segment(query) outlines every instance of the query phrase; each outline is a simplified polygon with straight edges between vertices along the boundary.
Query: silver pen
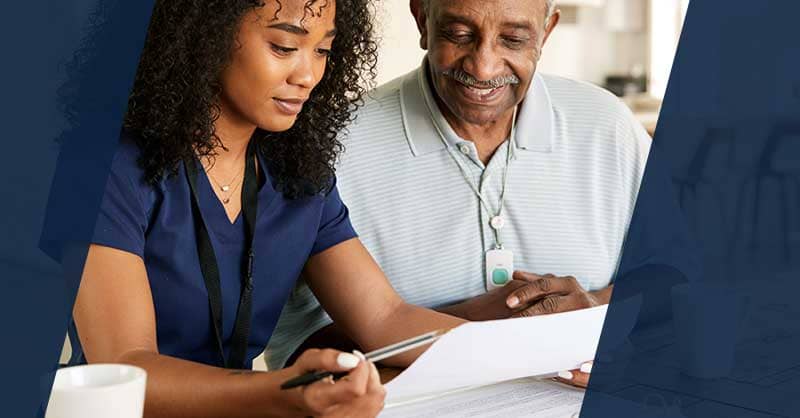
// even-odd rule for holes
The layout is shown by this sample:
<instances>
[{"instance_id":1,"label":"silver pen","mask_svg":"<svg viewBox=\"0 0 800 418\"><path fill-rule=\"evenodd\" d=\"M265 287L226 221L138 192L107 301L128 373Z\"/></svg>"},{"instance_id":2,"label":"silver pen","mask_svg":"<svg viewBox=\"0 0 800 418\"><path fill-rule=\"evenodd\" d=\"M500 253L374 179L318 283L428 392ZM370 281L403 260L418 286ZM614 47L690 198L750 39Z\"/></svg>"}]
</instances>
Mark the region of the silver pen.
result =
<instances>
[{"instance_id":1,"label":"silver pen","mask_svg":"<svg viewBox=\"0 0 800 418\"><path fill-rule=\"evenodd\" d=\"M447 333L447 330L437 330L408 339L370 352L364 355L366 360L374 362L380 361L434 342ZM289 380L281 385L281 390L286 390L302 386L308 385L328 377L334 377L334 379L346 375L346 373L337 373L326 371L310 372Z\"/></svg>"}]
</instances>

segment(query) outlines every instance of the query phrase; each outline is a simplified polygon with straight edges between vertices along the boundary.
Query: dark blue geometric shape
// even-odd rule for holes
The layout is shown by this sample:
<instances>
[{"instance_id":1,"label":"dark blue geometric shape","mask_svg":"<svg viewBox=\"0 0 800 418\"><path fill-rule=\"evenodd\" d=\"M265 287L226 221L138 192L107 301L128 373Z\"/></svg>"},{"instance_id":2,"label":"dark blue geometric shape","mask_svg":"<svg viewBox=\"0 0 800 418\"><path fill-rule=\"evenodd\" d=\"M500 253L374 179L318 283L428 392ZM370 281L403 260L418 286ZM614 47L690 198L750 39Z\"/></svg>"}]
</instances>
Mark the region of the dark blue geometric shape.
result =
<instances>
[{"instance_id":1,"label":"dark blue geometric shape","mask_svg":"<svg viewBox=\"0 0 800 418\"><path fill-rule=\"evenodd\" d=\"M733 0L723 2L691 1L649 160L622 257L619 274L581 417L631 416L740 417L800 416L800 305L796 302L800 289L800 96L800 29L795 18L800 14L800 3L787 1L760 2ZM620 302L640 293L643 297L642 311L624 349L611 350L605 338L628 326L614 311ZM689 227L686 236L674 231Z\"/></svg>"}]
</instances>

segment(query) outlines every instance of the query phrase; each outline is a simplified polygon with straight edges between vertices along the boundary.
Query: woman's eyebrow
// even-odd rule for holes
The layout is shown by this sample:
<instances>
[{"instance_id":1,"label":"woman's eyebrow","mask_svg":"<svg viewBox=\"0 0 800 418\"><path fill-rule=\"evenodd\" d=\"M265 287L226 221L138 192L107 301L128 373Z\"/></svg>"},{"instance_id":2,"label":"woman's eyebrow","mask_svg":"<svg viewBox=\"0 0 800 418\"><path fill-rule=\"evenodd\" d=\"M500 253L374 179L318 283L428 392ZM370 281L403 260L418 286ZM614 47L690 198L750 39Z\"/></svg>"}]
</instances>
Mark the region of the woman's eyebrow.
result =
<instances>
[{"instance_id":1,"label":"woman's eyebrow","mask_svg":"<svg viewBox=\"0 0 800 418\"><path fill-rule=\"evenodd\" d=\"M298 35L307 35L310 33L304 28L293 24L287 23L278 23L267 26L268 28L280 30L293 34ZM327 38L336 36L336 29L331 29L333 30L328 31L325 36Z\"/></svg>"}]
</instances>

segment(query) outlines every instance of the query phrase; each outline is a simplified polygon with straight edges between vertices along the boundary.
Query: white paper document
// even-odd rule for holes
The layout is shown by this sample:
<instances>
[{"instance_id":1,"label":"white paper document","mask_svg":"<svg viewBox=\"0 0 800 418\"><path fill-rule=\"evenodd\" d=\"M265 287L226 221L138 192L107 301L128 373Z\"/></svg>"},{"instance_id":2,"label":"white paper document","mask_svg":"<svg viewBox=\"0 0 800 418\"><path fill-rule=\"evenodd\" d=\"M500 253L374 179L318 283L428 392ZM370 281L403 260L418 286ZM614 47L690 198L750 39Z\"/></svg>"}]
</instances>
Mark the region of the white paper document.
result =
<instances>
[{"instance_id":1,"label":"white paper document","mask_svg":"<svg viewBox=\"0 0 800 418\"><path fill-rule=\"evenodd\" d=\"M572 388L553 382L542 381L532 378L527 378L458 392L418 402L389 407L382 412L379 418L462 418L466 417L505 418L509 417L530 418L570 418L577 415L580 410L584 394L582 390Z\"/></svg>"},{"instance_id":2,"label":"white paper document","mask_svg":"<svg viewBox=\"0 0 800 418\"><path fill-rule=\"evenodd\" d=\"M606 305L589 309L544 316L494 321L467 323L447 333L418 358L410 367L386 385L387 393L387 404L403 402L422 396L451 391L455 389L480 386L527 377L545 375L579 368L582 363L594 359L606 313Z\"/></svg>"}]
</instances>

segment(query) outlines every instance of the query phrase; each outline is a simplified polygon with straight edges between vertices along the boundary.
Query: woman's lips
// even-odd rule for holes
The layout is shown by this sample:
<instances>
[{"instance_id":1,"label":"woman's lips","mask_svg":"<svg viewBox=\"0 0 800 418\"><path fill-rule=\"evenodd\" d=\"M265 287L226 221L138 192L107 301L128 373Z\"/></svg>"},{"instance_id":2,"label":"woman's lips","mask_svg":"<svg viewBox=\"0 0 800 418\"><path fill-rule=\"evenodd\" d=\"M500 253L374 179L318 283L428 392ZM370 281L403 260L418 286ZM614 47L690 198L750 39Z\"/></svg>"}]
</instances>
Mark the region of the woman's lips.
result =
<instances>
[{"instance_id":1,"label":"woman's lips","mask_svg":"<svg viewBox=\"0 0 800 418\"><path fill-rule=\"evenodd\" d=\"M278 98L277 98L272 98L275 102L278 109L283 113L293 116L299 114L302 110L303 106L305 102L305 99Z\"/></svg>"}]
</instances>

